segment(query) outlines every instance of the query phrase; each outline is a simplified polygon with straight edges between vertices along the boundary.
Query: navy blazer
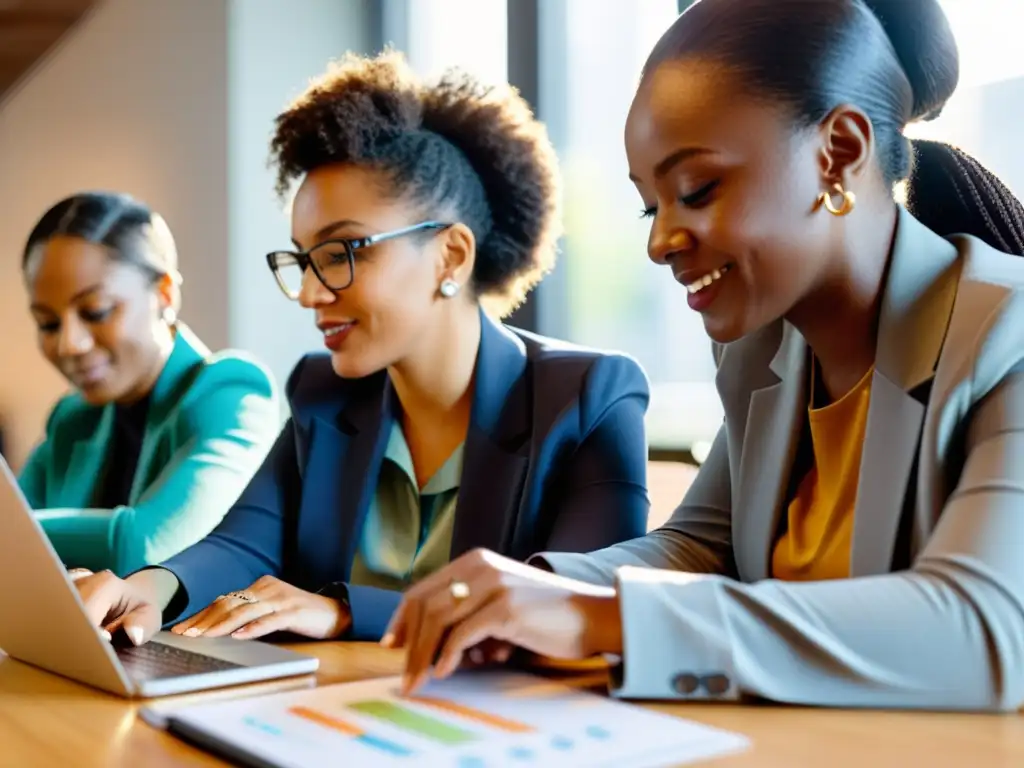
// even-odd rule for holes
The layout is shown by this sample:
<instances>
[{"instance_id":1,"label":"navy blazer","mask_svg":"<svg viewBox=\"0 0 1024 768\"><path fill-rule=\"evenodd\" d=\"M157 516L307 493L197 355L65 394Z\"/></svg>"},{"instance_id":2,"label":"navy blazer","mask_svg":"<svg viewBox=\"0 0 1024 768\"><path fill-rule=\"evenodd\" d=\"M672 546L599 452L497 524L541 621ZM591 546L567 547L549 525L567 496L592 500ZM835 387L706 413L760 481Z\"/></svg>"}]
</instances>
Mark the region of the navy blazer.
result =
<instances>
[{"instance_id":1,"label":"navy blazer","mask_svg":"<svg viewBox=\"0 0 1024 768\"><path fill-rule=\"evenodd\" d=\"M640 366L629 357L590 350L501 326L483 316L473 402L454 521L451 558L481 546L523 561L537 551L587 552L645 534L647 517L645 413L649 397L648 382ZM385 371L355 381L338 378L326 353L305 355L291 374L286 388L292 415L260 470L214 532L161 565L176 575L183 589L168 610L169 617L193 615L223 593L245 588L264 575L272 575L308 591L317 591L348 579L398 406ZM373 587L346 585L352 618L351 639L379 639L400 600L400 593Z\"/></svg>"}]
</instances>

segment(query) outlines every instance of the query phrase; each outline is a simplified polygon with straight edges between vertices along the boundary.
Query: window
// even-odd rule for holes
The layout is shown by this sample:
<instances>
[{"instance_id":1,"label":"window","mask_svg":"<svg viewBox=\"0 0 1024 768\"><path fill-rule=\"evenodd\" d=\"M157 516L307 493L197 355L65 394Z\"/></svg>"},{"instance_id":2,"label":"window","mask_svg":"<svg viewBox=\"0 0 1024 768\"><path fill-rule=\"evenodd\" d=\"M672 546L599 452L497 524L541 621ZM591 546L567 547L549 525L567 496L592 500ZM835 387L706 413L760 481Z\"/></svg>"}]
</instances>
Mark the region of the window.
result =
<instances>
[{"instance_id":1,"label":"window","mask_svg":"<svg viewBox=\"0 0 1024 768\"><path fill-rule=\"evenodd\" d=\"M406 53L411 64L422 77L435 78L454 65L487 83L501 83L507 79L507 0L382 0L384 38Z\"/></svg>"},{"instance_id":2,"label":"window","mask_svg":"<svg viewBox=\"0 0 1024 768\"><path fill-rule=\"evenodd\" d=\"M678 15L678 0L644 0L635 4L616 0L546 0L540 4L540 114L548 124L563 164L567 234L559 267L540 290L540 331L589 345L623 350L637 357L652 381L652 398L648 416L648 438L653 449L692 450L697 453L713 439L722 420L721 406L713 383L714 369L711 347L699 316L687 307L684 294L664 269L648 261L645 246L651 222L640 219L641 202L629 178L623 145L623 128L644 60L659 37Z\"/></svg>"}]
</instances>

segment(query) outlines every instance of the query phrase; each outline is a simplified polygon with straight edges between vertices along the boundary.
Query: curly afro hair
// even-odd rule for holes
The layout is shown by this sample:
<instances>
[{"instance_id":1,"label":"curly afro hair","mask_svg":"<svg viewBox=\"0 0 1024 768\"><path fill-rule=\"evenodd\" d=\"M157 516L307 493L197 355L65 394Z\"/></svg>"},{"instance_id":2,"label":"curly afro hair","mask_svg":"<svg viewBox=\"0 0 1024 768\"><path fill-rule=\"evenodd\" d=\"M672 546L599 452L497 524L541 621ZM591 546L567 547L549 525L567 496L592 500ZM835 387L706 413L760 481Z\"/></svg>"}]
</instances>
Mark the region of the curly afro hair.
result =
<instances>
[{"instance_id":1,"label":"curly afro hair","mask_svg":"<svg viewBox=\"0 0 1024 768\"><path fill-rule=\"evenodd\" d=\"M429 218L453 217L473 230L477 245L472 289L502 317L513 311L554 264L560 230L560 187L556 156L543 125L535 119L527 103L511 87L485 87L464 73L452 69L434 85L422 82L413 72L400 52L386 51L372 58L350 54L332 64L276 120L270 157L277 170L277 193L283 197L304 174L328 164L347 163L379 169L390 181L396 196L415 201Z\"/></svg>"}]
</instances>

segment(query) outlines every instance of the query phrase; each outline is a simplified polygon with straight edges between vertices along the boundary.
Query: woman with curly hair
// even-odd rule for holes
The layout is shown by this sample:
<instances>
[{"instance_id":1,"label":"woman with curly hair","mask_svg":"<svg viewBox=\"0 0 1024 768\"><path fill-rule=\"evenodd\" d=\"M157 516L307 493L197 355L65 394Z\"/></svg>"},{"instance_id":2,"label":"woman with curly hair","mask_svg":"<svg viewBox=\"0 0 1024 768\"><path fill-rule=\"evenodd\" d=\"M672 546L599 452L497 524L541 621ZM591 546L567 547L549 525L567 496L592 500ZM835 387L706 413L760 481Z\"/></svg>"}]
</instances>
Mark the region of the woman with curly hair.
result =
<instances>
[{"instance_id":1,"label":"woman with curly hair","mask_svg":"<svg viewBox=\"0 0 1024 768\"><path fill-rule=\"evenodd\" d=\"M539 550L587 551L644 534L648 510L644 427L648 388L642 369L628 357L575 347L505 327L491 318L508 314L553 264L559 228L557 162L544 129L512 89L485 88L464 75L452 74L433 86L420 82L397 53L369 59L350 56L333 66L277 119L272 148L282 197L297 185L291 207L294 249L269 253L268 263L284 293L311 311L329 352L309 355L298 363L287 384L292 416L267 461L217 531L159 567L119 580L106 573L77 581L88 606L109 632L121 625L135 643L146 641L164 621L180 620L173 630L190 636L255 638L277 630L318 638L379 639L405 588L471 549L488 548L520 560Z\"/></svg>"}]
</instances>

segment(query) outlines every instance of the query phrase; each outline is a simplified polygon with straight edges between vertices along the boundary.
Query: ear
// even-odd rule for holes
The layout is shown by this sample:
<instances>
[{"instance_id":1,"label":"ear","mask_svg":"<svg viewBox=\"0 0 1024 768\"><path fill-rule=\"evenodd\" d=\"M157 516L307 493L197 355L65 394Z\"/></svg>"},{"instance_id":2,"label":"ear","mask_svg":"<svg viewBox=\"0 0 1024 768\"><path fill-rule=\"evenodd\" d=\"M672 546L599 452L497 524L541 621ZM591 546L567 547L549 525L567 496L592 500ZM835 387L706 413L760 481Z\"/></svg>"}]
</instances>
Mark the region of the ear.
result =
<instances>
[{"instance_id":1,"label":"ear","mask_svg":"<svg viewBox=\"0 0 1024 768\"><path fill-rule=\"evenodd\" d=\"M864 112L854 106L842 105L833 110L820 124L822 143L820 158L820 167L824 189L839 182L847 189L852 189L854 181L863 177L871 166L875 141L871 121Z\"/></svg>"},{"instance_id":2,"label":"ear","mask_svg":"<svg viewBox=\"0 0 1024 768\"><path fill-rule=\"evenodd\" d=\"M161 310L172 309L177 310L179 305L180 293L178 286L178 281L171 275L165 274L158 279L156 284L158 300Z\"/></svg>"},{"instance_id":3,"label":"ear","mask_svg":"<svg viewBox=\"0 0 1024 768\"><path fill-rule=\"evenodd\" d=\"M438 262L438 283L446 279L452 279L462 286L469 285L475 264L476 250L475 236L470 228L461 223L455 223L447 228L439 235L440 255Z\"/></svg>"}]
</instances>

